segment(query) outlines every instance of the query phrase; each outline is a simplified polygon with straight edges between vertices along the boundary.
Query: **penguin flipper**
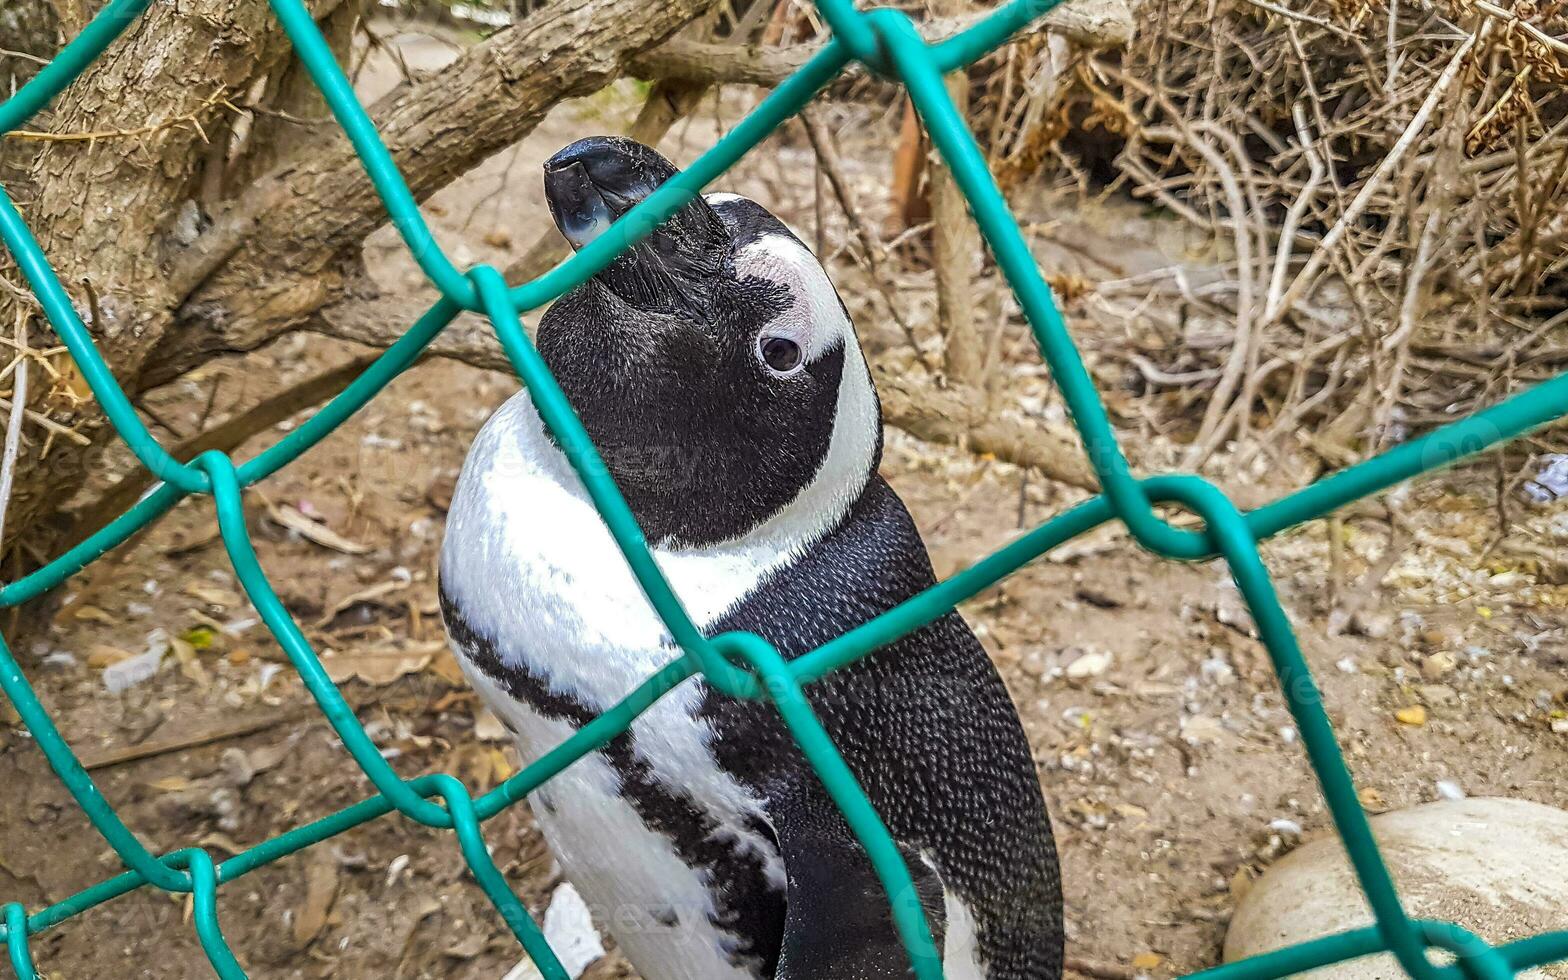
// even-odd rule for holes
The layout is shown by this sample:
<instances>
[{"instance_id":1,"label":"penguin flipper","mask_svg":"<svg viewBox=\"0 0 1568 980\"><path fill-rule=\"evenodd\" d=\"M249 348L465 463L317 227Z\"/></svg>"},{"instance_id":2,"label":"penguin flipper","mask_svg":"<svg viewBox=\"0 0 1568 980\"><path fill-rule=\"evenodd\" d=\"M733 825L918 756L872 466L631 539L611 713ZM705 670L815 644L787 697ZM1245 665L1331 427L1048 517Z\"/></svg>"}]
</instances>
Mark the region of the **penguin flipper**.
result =
<instances>
[{"instance_id":1,"label":"penguin flipper","mask_svg":"<svg viewBox=\"0 0 1568 980\"><path fill-rule=\"evenodd\" d=\"M776 980L899 980L913 976L907 954L892 922L888 897L868 857L830 801L823 800L812 808L812 814L780 820L775 825L787 879L785 923ZM900 846L940 951L944 924L943 887L935 872L912 848Z\"/></svg>"}]
</instances>

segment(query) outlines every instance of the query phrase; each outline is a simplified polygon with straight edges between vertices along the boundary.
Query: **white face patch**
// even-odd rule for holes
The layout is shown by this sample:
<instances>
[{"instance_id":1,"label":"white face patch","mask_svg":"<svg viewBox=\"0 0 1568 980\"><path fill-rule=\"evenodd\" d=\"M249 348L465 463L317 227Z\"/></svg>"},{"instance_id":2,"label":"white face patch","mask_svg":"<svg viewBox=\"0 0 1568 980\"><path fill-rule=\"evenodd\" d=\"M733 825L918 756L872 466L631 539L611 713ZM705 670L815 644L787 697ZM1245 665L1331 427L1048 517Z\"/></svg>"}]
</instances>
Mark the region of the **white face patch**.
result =
<instances>
[{"instance_id":1,"label":"white face patch","mask_svg":"<svg viewBox=\"0 0 1568 980\"><path fill-rule=\"evenodd\" d=\"M853 328L831 282L818 261L799 241L780 234L767 234L737 250L734 261L739 277L754 277L783 284L794 300L794 305L766 325L766 335L787 337L801 346L807 361L811 361L842 343L856 344Z\"/></svg>"},{"instance_id":2,"label":"white face patch","mask_svg":"<svg viewBox=\"0 0 1568 980\"><path fill-rule=\"evenodd\" d=\"M844 357L830 446L815 477L791 503L749 535L774 540L798 555L839 522L861 492L876 452L879 432L879 408L866 363L852 325L829 278L814 255L796 240L782 234L768 234L736 251L736 272L742 277L753 276L786 285L795 303L765 326L766 335L788 337L800 346L808 363L842 345Z\"/></svg>"}]
</instances>

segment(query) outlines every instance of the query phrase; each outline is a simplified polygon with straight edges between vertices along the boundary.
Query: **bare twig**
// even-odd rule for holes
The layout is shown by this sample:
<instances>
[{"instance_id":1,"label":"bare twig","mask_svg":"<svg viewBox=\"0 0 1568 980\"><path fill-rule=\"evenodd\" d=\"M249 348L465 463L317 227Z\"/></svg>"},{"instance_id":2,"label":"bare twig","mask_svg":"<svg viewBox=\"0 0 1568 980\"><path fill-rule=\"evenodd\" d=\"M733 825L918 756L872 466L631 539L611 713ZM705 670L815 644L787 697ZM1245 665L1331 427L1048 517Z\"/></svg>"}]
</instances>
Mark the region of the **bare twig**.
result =
<instances>
[{"instance_id":1,"label":"bare twig","mask_svg":"<svg viewBox=\"0 0 1568 980\"><path fill-rule=\"evenodd\" d=\"M1381 345L1383 352L1394 351L1395 357L1390 376L1385 383L1379 408L1375 417L1378 445L1386 445L1391 439L1391 425L1396 402L1402 389L1404 374L1409 360L1410 342L1414 333L1428 270L1431 264L1438 230L1442 226L1441 215L1435 208L1429 215L1418 244L1415 259L1408 272L1406 286L1400 308L1399 326Z\"/></svg>"},{"instance_id":2,"label":"bare twig","mask_svg":"<svg viewBox=\"0 0 1568 980\"><path fill-rule=\"evenodd\" d=\"M89 772L256 734L287 723L321 717L307 705L237 721L223 717L215 725L130 745L121 745L82 752L81 765Z\"/></svg>"},{"instance_id":3,"label":"bare twig","mask_svg":"<svg viewBox=\"0 0 1568 980\"><path fill-rule=\"evenodd\" d=\"M83 446L90 445L91 441L87 436L40 413L30 409L25 409L24 413L27 419L54 435L62 437ZM0 409L11 411L14 403L11 399L0 398Z\"/></svg>"},{"instance_id":4,"label":"bare twig","mask_svg":"<svg viewBox=\"0 0 1568 980\"><path fill-rule=\"evenodd\" d=\"M1432 86L1426 98L1399 138L1358 192L1281 297L1280 304L1270 321L1277 320L1312 285L1328 260L1329 255L1354 227L1359 218L1410 149L1425 132L1427 125L1440 102L1462 69L1471 50L1490 33L1492 21L1486 21L1477 32L1468 35L1454 52L1443 72Z\"/></svg>"},{"instance_id":5,"label":"bare twig","mask_svg":"<svg viewBox=\"0 0 1568 980\"><path fill-rule=\"evenodd\" d=\"M1186 144L1195 150L1218 174L1227 195L1239 270L1239 295L1236 314L1237 326L1231 352L1217 387L1212 395L1197 436L1184 462L1188 468L1197 469L1226 433L1219 424L1230 404L1230 398L1240 384L1252 349L1253 317L1253 299L1252 238L1246 217L1249 209L1233 170L1212 143L1183 126L1173 127L1146 127L1144 133L1151 138Z\"/></svg>"},{"instance_id":6,"label":"bare twig","mask_svg":"<svg viewBox=\"0 0 1568 980\"><path fill-rule=\"evenodd\" d=\"M199 120L209 109L222 107L236 113L241 111L228 99L225 90L221 90L204 100L196 109L168 119L138 127L88 131L53 132L25 130L13 130L5 134L5 138L46 142L97 142L105 140L138 138L152 135L171 128L187 126L195 130L206 143L208 137Z\"/></svg>"},{"instance_id":7,"label":"bare twig","mask_svg":"<svg viewBox=\"0 0 1568 980\"><path fill-rule=\"evenodd\" d=\"M1297 101L1291 109L1302 151L1309 164L1310 177L1288 209L1280 234L1263 317L1265 322L1272 322L1276 316L1283 298L1284 285L1293 251L1295 233L1316 189L1324 179L1326 168L1316 148L1305 118L1305 111L1301 103Z\"/></svg>"},{"instance_id":8,"label":"bare twig","mask_svg":"<svg viewBox=\"0 0 1568 980\"><path fill-rule=\"evenodd\" d=\"M17 312L15 330L18 349L14 363L12 396L13 404L9 412L4 444L3 454L0 458L0 549L4 544L4 524L14 482L16 464L20 447L24 410L28 397L28 381L27 360L30 355L26 348L26 325L29 314L20 308Z\"/></svg>"},{"instance_id":9,"label":"bare twig","mask_svg":"<svg viewBox=\"0 0 1568 980\"><path fill-rule=\"evenodd\" d=\"M883 248L876 235L869 227L855 204L830 134L818 115L808 108L799 115L805 132L819 163L854 234L861 244L871 281L883 299L891 316L920 362L932 374L936 369L921 346L912 326L902 313L892 293L881 267Z\"/></svg>"}]
</instances>

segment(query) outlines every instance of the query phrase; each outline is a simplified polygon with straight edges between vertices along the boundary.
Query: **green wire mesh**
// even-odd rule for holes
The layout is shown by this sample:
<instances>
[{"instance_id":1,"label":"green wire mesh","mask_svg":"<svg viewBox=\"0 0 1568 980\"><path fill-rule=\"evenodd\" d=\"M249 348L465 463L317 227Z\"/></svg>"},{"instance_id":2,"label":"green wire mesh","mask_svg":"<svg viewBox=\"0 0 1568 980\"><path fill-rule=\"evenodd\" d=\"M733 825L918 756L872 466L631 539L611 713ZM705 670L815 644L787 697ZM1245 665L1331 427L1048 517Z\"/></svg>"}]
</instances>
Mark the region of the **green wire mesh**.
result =
<instances>
[{"instance_id":1,"label":"green wire mesh","mask_svg":"<svg viewBox=\"0 0 1568 980\"><path fill-rule=\"evenodd\" d=\"M423 825L452 829L473 876L546 978L562 980L567 974L487 853L480 825L616 736L665 693L697 674L726 694L772 702L873 861L917 978L941 978L940 957L921 908L894 842L802 694L803 686L932 621L1046 552L1113 519L1123 522L1142 546L1167 559L1225 559L1268 650L1323 794L1377 923L1195 974L1205 980L1265 980L1387 950L1416 980L1502 980L1530 967L1568 957L1568 930L1494 946L1453 924L1413 920L1404 910L1360 804L1317 689L1257 548L1259 540L1567 415L1568 376L1560 377L1245 514L1211 483L1189 474L1135 479L1069 332L972 136L942 84L942 75L978 60L1061 0L1013 0L954 38L928 45L899 10L855 10L851 0L816 0L833 39L702 157L572 258L534 281L510 288L492 266L459 271L439 248L388 152L301 0L268 1L354 148L400 235L442 298L343 392L273 447L238 465L218 451L181 464L162 447L138 418L13 202L0 186L0 234L122 440L161 483L130 510L44 568L0 590L0 608L18 605L57 586L193 493L213 496L222 539L241 585L377 795L219 862L198 847L157 856L144 847L95 786L41 705L4 642L0 639L0 683L54 770L127 870L31 915L18 903L4 904L0 938L18 977L36 977L27 938L143 885L192 896L195 931L216 973L227 980L246 976L220 931L217 886L394 810ZM584 429L522 328L520 317L576 287L667 218L794 114L852 61L904 84L932 140L960 187L1052 370L1105 491L911 599L791 662L755 634L703 635L677 600ZM382 758L270 585L245 528L244 490L293 461L351 416L416 360L429 343L463 310L486 314L518 375L583 481L646 595L683 653L618 703L533 764L478 798L447 773L403 780ZM151 0L115 0L0 110L0 134L16 129L50 102L138 17ZM1179 529L1155 514L1155 504L1179 505L1202 519L1201 529Z\"/></svg>"}]
</instances>

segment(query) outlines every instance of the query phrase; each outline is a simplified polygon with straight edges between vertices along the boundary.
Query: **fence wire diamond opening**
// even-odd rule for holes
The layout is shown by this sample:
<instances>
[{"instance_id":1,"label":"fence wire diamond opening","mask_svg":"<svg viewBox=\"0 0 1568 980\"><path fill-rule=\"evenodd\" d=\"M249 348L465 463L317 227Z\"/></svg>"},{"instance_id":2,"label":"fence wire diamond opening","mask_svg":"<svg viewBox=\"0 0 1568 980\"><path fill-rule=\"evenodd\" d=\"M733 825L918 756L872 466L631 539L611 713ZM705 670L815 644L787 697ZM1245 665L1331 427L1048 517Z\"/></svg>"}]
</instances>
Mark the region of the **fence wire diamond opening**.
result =
<instances>
[{"instance_id":1,"label":"fence wire diamond opening","mask_svg":"<svg viewBox=\"0 0 1568 980\"><path fill-rule=\"evenodd\" d=\"M569 260L531 282L509 287L492 266L458 270L438 246L391 157L301 0L268 2L353 146L402 239L442 297L344 391L274 446L237 466L225 453L208 452L185 464L172 457L140 421L9 195L0 186L0 235L121 439L161 483L135 506L55 561L0 590L0 607L12 607L51 590L194 493L213 497L223 544L243 589L377 795L218 862L197 846L158 856L148 850L98 791L0 639L0 683L53 769L127 870L31 915L17 901L4 905L0 939L19 978L36 977L28 937L144 885L191 896L195 932L216 973L227 980L246 976L220 930L218 886L394 810L425 826L451 829L476 881L546 978L564 980L566 973L487 852L480 825L622 732L664 693L696 674L728 695L771 700L866 850L888 896L912 893L909 875L889 834L804 698L802 687L927 623L1055 547L1115 519L1154 555L1185 560L1224 558L1256 624L1376 924L1203 971L1203 980L1265 980L1387 950L1416 980L1499 980L1568 955L1568 930L1493 945L1454 924L1412 919L1404 909L1364 814L1314 680L1258 551L1258 541L1568 414L1568 376L1559 377L1245 514L1206 480L1189 474L1134 478L1074 342L973 137L944 88L941 77L990 53L1061 0L1012 0L969 29L937 44L923 42L905 13L889 9L858 11L849 0L816 0L832 36L825 46L691 166ZM791 662L755 634L702 635L664 580L632 516L577 418L522 328L520 314L541 307L594 275L783 124L852 62L904 85L937 150L949 167L1014 294L1067 403L1104 491L902 604ZM448 773L403 780L384 760L270 584L246 530L244 491L309 450L401 374L460 312L485 314L516 371L574 465L643 590L683 652L628 696L536 762L476 799ZM0 134L16 130L47 105L137 19L152 0L114 0L49 64L0 107ZM893 917L920 980L941 978L941 961L919 903L891 902ZM1159 504L1184 507L1203 521L1198 529L1174 527L1154 511Z\"/></svg>"}]
</instances>

